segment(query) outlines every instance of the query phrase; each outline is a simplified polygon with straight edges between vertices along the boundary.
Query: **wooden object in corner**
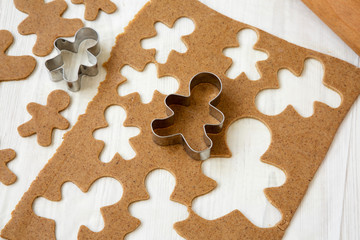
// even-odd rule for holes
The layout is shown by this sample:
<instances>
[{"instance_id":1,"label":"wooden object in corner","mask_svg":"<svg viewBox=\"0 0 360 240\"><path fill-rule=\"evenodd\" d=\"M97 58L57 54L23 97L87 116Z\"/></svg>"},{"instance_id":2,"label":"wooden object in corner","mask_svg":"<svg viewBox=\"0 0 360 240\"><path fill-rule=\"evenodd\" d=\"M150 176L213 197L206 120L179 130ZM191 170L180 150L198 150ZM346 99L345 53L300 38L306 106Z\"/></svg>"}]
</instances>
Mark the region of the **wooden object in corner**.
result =
<instances>
[{"instance_id":1,"label":"wooden object in corner","mask_svg":"<svg viewBox=\"0 0 360 240\"><path fill-rule=\"evenodd\" d=\"M301 0L337 34L360 56L360 0Z\"/></svg>"}]
</instances>

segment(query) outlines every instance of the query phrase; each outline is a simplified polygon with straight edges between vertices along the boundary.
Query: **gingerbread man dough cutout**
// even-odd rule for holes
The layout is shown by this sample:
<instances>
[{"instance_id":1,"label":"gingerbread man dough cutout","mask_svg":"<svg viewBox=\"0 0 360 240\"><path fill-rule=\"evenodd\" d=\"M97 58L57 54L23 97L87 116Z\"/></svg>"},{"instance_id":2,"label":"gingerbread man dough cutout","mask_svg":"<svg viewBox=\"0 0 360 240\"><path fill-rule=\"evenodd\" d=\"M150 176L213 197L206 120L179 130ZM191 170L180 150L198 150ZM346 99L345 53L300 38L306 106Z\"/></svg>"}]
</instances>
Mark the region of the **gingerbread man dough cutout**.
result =
<instances>
[{"instance_id":1,"label":"gingerbread man dough cutout","mask_svg":"<svg viewBox=\"0 0 360 240\"><path fill-rule=\"evenodd\" d=\"M25 35L36 34L37 36L37 40L33 48L33 53L38 56L45 56L51 53L53 49L53 44L56 39L60 37L70 37L74 35L78 29L84 26L80 19L66 19L61 17L67 8L67 3L63 0L56 0L46 3L42 0L13 0L17 9L29 15L18 27L19 34Z\"/></svg>"},{"instance_id":2,"label":"gingerbread man dough cutout","mask_svg":"<svg viewBox=\"0 0 360 240\"><path fill-rule=\"evenodd\" d=\"M5 150L0 150L0 182L1 182L6 185L10 185L14 183L15 182L17 178L15 174L9 170L6 164L11 161L16 157L16 153L14 150L10 149L3 149Z\"/></svg>"},{"instance_id":3,"label":"gingerbread man dough cutout","mask_svg":"<svg viewBox=\"0 0 360 240\"><path fill-rule=\"evenodd\" d=\"M116 11L117 7L116 6L112 1L108 0L71 0L72 3L77 4L85 4L85 19L89 21L92 21L96 19L98 15L100 10L101 10L109 14L110 14Z\"/></svg>"},{"instance_id":4,"label":"gingerbread man dough cutout","mask_svg":"<svg viewBox=\"0 0 360 240\"><path fill-rule=\"evenodd\" d=\"M65 91L59 90L55 90L49 94L46 105L45 106L35 103L29 103L27 106L27 110L32 116L31 120L19 126L18 129L19 134L23 137L27 137L37 133L37 140L40 145L45 147L50 145L52 141L52 132L54 128L57 128L63 130L67 129L70 125L67 119L66 119L58 113L67 108L70 103L70 97Z\"/></svg>"},{"instance_id":5,"label":"gingerbread man dough cutout","mask_svg":"<svg viewBox=\"0 0 360 240\"><path fill-rule=\"evenodd\" d=\"M36 65L36 61L33 57L29 56L7 56L5 53L8 48L12 45L14 39L12 35L9 31L5 30L0 30L0 82L2 81L19 80L27 78L33 71Z\"/></svg>"}]
</instances>

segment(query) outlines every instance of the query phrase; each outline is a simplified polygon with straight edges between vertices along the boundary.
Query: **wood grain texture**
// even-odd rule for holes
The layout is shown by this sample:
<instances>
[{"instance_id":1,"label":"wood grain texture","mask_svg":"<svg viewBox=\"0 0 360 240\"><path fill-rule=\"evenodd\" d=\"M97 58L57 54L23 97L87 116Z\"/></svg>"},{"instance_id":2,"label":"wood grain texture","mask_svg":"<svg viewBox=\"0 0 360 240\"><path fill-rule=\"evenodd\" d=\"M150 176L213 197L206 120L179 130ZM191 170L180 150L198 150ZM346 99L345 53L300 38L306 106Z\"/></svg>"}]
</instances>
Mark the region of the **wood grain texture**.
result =
<instances>
[{"instance_id":1,"label":"wood grain texture","mask_svg":"<svg viewBox=\"0 0 360 240\"><path fill-rule=\"evenodd\" d=\"M336 33L360 56L360 1L356 0L301 0L315 13Z\"/></svg>"},{"instance_id":2,"label":"wood grain texture","mask_svg":"<svg viewBox=\"0 0 360 240\"><path fill-rule=\"evenodd\" d=\"M318 239L316 240L360 239L359 219L360 213L359 201L360 197L360 148L360 130L358 126L360 118L360 101L357 100L342 124L338 132L327 156L311 184L308 192L304 199L284 237L285 240ZM65 131L56 131L54 135L54 143L48 148L39 147L34 136L24 140L17 134L17 127L22 123L30 118L24 107L30 102L42 102L50 92L56 89L67 89L65 84L51 82L44 66L44 58L38 58L38 67L28 81L20 82L8 82L0 84L0 148L14 148L19 156L13 161L9 163L9 167L19 178L16 183L8 187L0 184L0 230L9 221L12 211L24 193L62 141L62 137ZM203 3L228 16L260 28L296 44L340 58L359 67L359 57L331 30L310 11L301 1L295 0L202 0ZM108 57L115 40L115 36L122 32L125 27L147 0L136 1L118 0L119 11L111 15L101 14L95 22L86 22L87 26L95 28L99 33L101 37L102 54L99 61L103 63ZM9 50L10 55L31 55L31 49L35 41L35 36L21 36L17 31L17 25L27 16L14 8L12 1L0 1L0 28L9 30L14 34L15 43ZM80 114L84 112L88 103L97 92L97 85L104 79L105 71L101 67L99 76L93 79L85 79L82 91L75 94L71 93L72 104L70 108L64 111L64 115L73 125ZM65 14L66 18L74 18L85 15L83 6L72 5L68 0L69 8ZM143 213L151 218L157 220L147 212ZM146 239L149 234L145 232L142 239ZM173 216L173 211L166 214ZM50 57L57 55L54 51ZM166 178L163 184L168 185ZM308 95L307 91L301 94Z\"/></svg>"},{"instance_id":3,"label":"wood grain texture","mask_svg":"<svg viewBox=\"0 0 360 240\"><path fill-rule=\"evenodd\" d=\"M38 176L17 206L10 221L1 232L1 236L13 239L49 239L54 233L54 222L35 215L31 209L33 201L38 197L44 197L52 201L59 201L61 197L60 187L64 182L71 181L85 192L96 179L107 176L111 176L121 182L124 188L124 196L119 202L102 210L105 223L103 231L95 233L84 227L79 230L79 239L100 238L122 238L137 228L140 222L129 214L128 206L134 202L144 200L148 198L144 184L147 174L156 169L161 168L170 171L176 177L177 183L170 199L188 207L190 214L189 218L174 225L175 230L185 239L236 239L240 237L246 239L281 239L307 190L310 183L323 160L343 119L360 93L360 69L350 64L335 58L294 45L253 27L226 17L196 1L190 0L175 0L170 3L166 0L153 0L145 5L122 34L118 35L109 60L105 64L107 71L106 79L100 84L98 93L89 104L85 113L65 136L62 144ZM258 228L244 216L242 212L236 210L213 221L208 221L193 213L191 209L192 200L213 190L216 185L215 181L206 177L200 169L202 162L189 159L181 145L161 147L154 143L149 128L151 121L156 118L162 118L165 113L163 103L165 95L155 92L152 101L148 104L142 104L137 92L120 98L116 89L127 80L120 73L123 66L129 65L141 71L150 62L157 64L154 58L156 51L143 49L140 43L142 39L157 35L154 26L156 22L160 21L171 27L178 18L186 17L193 20L196 26L194 33L181 38L189 49L183 54L171 52L166 63L158 66L158 76L174 76L179 82L178 94L184 94L188 90L189 79L199 72L212 72L223 80L223 97L218 109L226 115L223 130L217 134L208 134L214 143L211 153L211 157L231 157L226 141L228 127L234 122L243 118L251 118L258 119L265 123L272 132L272 143L260 160L283 170L287 178L285 183L279 187L265 188L264 193L268 199L282 214L282 219L275 226L267 228ZM320 102L314 102L314 114L308 118L303 118L289 105L281 114L274 116L263 115L255 107L255 97L261 90L280 88L276 73L283 68L289 69L298 77L304 68L304 61L309 58L314 58L321 61L326 73L322 81L324 85L338 92L342 97L342 104L337 108L332 108ZM126 126L134 126L141 129L141 133L130 141L137 155L127 162L116 154L109 163L103 164L98 158L105 144L93 138L92 134L96 129L108 127L103 115L107 107L118 104L127 111ZM233 81L223 75L233 62L222 54L222 49L238 46L236 34L245 27L257 32L258 40L254 48L265 51L269 54L269 59L256 63L262 77L257 81L251 81L241 74ZM209 95L209 91L204 91L203 96ZM233 197L231 190L226 196ZM198 119L205 119L200 114ZM192 130L197 126L190 126Z\"/></svg>"}]
</instances>

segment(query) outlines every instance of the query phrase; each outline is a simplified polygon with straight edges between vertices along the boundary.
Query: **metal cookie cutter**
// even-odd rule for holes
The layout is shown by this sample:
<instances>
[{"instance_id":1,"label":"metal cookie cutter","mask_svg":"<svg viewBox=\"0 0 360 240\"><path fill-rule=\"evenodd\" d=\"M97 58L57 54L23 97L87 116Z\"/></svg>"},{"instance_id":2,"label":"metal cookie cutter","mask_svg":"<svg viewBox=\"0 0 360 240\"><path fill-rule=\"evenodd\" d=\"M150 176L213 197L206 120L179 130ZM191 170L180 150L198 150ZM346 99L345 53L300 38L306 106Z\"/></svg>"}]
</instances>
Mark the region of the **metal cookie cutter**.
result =
<instances>
[{"instance_id":1,"label":"metal cookie cutter","mask_svg":"<svg viewBox=\"0 0 360 240\"><path fill-rule=\"evenodd\" d=\"M59 54L55 57L46 61L45 64L50 73L52 81L66 80L68 87L71 91L79 91L81 87L81 80L83 76L96 76L98 73L98 69L97 58L100 53L99 37L96 31L90 28L83 28L79 29L75 35L75 41L73 42L68 41L62 38L55 39L54 45ZM94 45L86 50L88 57L89 61L92 65L90 66L80 65L78 71L78 78L75 80L69 80L65 74L64 65L62 54L62 51L69 51L77 54L80 44L84 41L89 39L97 41Z\"/></svg>"},{"instance_id":2,"label":"metal cookie cutter","mask_svg":"<svg viewBox=\"0 0 360 240\"><path fill-rule=\"evenodd\" d=\"M188 155L197 160L205 160L209 158L211 150L213 144L212 140L208 137L207 133L219 133L222 129L225 118L224 114L220 110L215 107L219 104L222 90L222 82L215 74L207 72L203 72L196 75L191 79L189 89L189 96L186 96L175 94L168 95L165 99L166 111L168 117L164 119L156 119L151 122L151 127L153 135L153 139L156 144L163 146L172 145L181 143L184 147ZM194 150L188 143L183 134L179 133L174 134L165 136L158 135L155 131L159 129L168 127L174 124L174 112L169 105L177 105L190 106L190 100L191 92L193 88L202 83L209 83L217 87L219 91L218 95L214 99L209 102L209 113L216 119L221 123L217 124L206 124L203 126L204 130L204 140L206 144L207 148L201 151Z\"/></svg>"}]
</instances>

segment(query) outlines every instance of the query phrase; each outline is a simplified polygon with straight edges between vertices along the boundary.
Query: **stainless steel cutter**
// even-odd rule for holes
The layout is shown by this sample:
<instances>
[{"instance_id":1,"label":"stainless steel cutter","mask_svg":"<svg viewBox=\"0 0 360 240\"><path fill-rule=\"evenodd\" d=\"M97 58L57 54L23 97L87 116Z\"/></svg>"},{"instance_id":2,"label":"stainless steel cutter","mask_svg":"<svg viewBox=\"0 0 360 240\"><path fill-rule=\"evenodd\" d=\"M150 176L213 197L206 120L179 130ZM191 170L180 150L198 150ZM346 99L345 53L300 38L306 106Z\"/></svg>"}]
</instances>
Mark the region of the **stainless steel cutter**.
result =
<instances>
[{"instance_id":1,"label":"stainless steel cutter","mask_svg":"<svg viewBox=\"0 0 360 240\"><path fill-rule=\"evenodd\" d=\"M100 53L100 48L99 39L98 35L96 31L90 28L85 27L80 29L79 29L75 35L75 41L71 42L61 38L56 39L54 43L55 49L60 53L55 57L44 62L46 67L49 71L51 76L52 81L56 82L62 80L66 80L69 90L74 91L79 91L81 87L81 80L83 76L96 76L98 73L98 69L97 58ZM62 55L62 51L69 51L77 54L80 44L84 41L89 39L96 40L96 43L92 46L86 50L88 57L89 61L92 65L88 66L84 65L80 65L78 71L78 77L74 80L68 79L65 73L64 67L64 63Z\"/></svg>"},{"instance_id":2,"label":"stainless steel cutter","mask_svg":"<svg viewBox=\"0 0 360 240\"><path fill-rule=\"evenodd\" d=\"M151 122L151 127L153 135L153 139L156 144L163 146L172 145L181 143L184 147L188 155L197 160L205 160L209 158L213 144L212 140L208 137L207 133L219 133L222 129L225 118L224 114L220 110L215 107L219 104L222 90L222 83L220 79L215 74L207 72L203 72L194 76L190 82L189 89L189 96L186 96L175 94L168 95L165 99L166 111L168 117L163 119L156 119ZM169 127L174 124L174 112L170 106L173 105L177 105L190 106L190 100L191 92L193 88L202 83L209 83L217 87L219 91L218 95L214 99L209 102L209 112L213 117L219 121L219 124L206 124L203 126L204 132L204 140L206 144L207 148L201 151L194 150L189 144L185 138L183 134L179 133L174 134L165 136L158 135L156 132L157 129L165 128Z\"/></svg>"}]
</instances>

